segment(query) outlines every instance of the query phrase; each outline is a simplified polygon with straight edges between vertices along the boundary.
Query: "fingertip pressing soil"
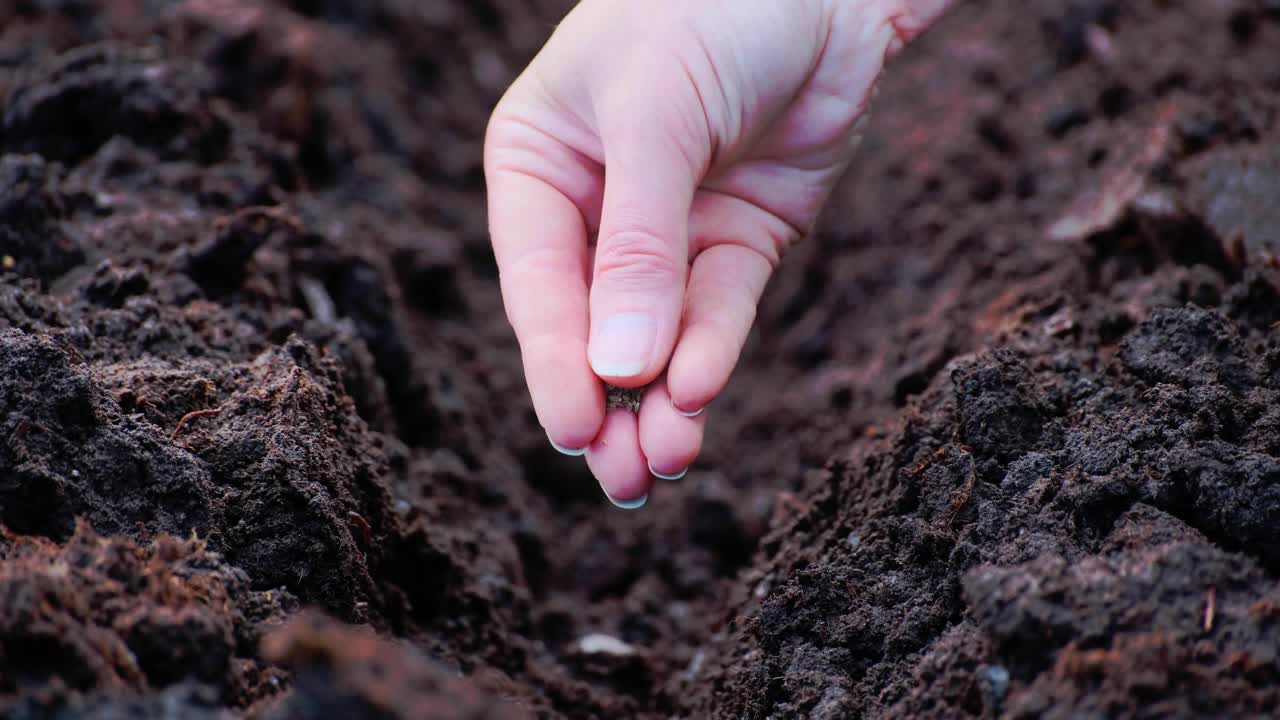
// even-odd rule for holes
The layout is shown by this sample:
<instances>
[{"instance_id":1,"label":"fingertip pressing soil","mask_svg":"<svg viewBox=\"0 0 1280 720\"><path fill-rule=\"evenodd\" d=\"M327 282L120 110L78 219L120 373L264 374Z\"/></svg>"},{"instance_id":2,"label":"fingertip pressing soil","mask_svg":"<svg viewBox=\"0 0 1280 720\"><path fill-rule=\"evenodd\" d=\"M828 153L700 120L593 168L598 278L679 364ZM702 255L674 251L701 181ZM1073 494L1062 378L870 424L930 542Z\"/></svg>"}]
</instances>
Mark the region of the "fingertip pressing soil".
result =
<instances>
[{"instance_id":1,"label":"fingertip pressing soil","mask_svg":"<svg viewBox=\"0 0 1280 720\"><path fill-rule=\"evenodd\" d=\"M707 446L684 481L659 483L643 512L612 509L582 463L550 448L528 402L517 347L505 321L487 236L481 150L488 112L569 6L565 2L368 3L189 0L177 3L0 3L0 715L17 718L1013 717L1269 717L1280 713L1280 334L1280 247L1274 198L1280 190L1280 90L1272 63L1280 22L1265 3L965 2L890 67L855 165L834 194L817 233L782 263L730 388L708 408Z\"/></svg>"}]
</instances>

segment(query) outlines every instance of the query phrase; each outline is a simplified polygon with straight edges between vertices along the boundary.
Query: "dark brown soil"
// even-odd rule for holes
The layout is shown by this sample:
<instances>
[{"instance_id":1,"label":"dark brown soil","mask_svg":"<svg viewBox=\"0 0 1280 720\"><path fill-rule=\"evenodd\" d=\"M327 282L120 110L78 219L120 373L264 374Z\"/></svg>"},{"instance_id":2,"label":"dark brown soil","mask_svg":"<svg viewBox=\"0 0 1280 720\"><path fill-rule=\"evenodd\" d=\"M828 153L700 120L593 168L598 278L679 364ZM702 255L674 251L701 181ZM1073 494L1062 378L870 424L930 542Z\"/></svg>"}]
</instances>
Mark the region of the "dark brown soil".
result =
<instances>
[{"instance_id":1,"label":"dark brown soil","mask_svg":"<svg viewBox=\"0 0 1280 720\"><path fill-rule=\"evenodd\" d=\"M817 234L783 263L733 385L711 410L706 451L684 481L662 484L641 513L611 508L582 464L550 448L529 407L486 238L480 146L489 109L567 8L561 0L318 2L0 2L0 697L0 716L16 718L1013 717L1273 717L1280 713L1280 381L1280 12L1269 2L974 1L964 4L902 57L883 82L869 135Z\"/></svg>"}]
</instances>

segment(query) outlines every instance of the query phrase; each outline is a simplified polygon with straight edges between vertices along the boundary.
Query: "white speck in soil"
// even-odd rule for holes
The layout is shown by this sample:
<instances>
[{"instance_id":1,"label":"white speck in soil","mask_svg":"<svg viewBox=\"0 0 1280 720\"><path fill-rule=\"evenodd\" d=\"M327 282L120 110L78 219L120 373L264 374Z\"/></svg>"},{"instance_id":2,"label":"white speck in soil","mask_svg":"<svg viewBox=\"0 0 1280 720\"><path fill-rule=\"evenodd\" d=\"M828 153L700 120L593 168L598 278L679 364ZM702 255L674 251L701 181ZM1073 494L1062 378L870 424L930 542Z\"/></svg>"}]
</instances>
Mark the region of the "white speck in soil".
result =
<instances>
[{"instance_id":1,"label":"white speck in soil","mask_svg":"<svg viewBox=\"0 0 1280 720\"><path fill-rule=\"evenodd\" d=\"M612 636L600 633L591 633L580 638L577 642L577 649L584 654L605 654L622 657L634 655L636 651L631 645Z\"/></svg>"}]
</instances>

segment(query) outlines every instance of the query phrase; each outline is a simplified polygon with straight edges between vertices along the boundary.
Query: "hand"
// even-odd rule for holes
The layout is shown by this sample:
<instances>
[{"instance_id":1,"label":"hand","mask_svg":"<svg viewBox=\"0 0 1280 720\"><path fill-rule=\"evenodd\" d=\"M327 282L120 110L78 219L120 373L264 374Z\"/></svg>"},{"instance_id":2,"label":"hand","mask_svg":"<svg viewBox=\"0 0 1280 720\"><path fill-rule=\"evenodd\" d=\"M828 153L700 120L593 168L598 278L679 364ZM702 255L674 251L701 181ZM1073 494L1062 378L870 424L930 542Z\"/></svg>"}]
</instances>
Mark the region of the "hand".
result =
<instances>
[{"instance_id":1,"label":"hand","mask_svg":"<svg viewBox=\"0 0 1280 720\"><path fill-rule=\"evenodd\" d=\"M806 235L853 153L870 91L886 59L939 15L950 0L582 0L494 110L486 138L485 161L491 231L506 311L519 341L526 376L538 420L561 452L583 454L608 497L623 508L642 505L656 476L682 476L701 448L705 408L727 383L752 324L765 283L788 247ZM603 381L625 388L646 387L638 414L620 408L606 413Z\"/></svg>"}]
</instances>

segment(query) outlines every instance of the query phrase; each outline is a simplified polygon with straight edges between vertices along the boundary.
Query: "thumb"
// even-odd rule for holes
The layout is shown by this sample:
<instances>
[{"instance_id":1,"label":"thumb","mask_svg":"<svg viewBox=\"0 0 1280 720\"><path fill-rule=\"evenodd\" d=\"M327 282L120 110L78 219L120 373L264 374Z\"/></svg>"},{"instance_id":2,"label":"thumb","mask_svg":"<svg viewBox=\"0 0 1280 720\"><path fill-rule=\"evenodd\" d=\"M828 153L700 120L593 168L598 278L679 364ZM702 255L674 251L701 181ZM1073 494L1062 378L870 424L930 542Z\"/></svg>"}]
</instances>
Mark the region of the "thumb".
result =
<instances>
[{"instance_id":1,"label":"thumb","mask_svg":"<svg viewBox=\"0 0 1280 720\"><path fill-rule=\"evenodd\" d=\"M693 122L671 101L674 94L669 87L664 100L656 93L632 93L625 107L600 118L606 177L590 299L589 361L596 375L614 384L633 388L651 382L665 367L678 336L688 269L688 222L694 194L711 151L700 107Z\"/></svg>"}]
</instances>

